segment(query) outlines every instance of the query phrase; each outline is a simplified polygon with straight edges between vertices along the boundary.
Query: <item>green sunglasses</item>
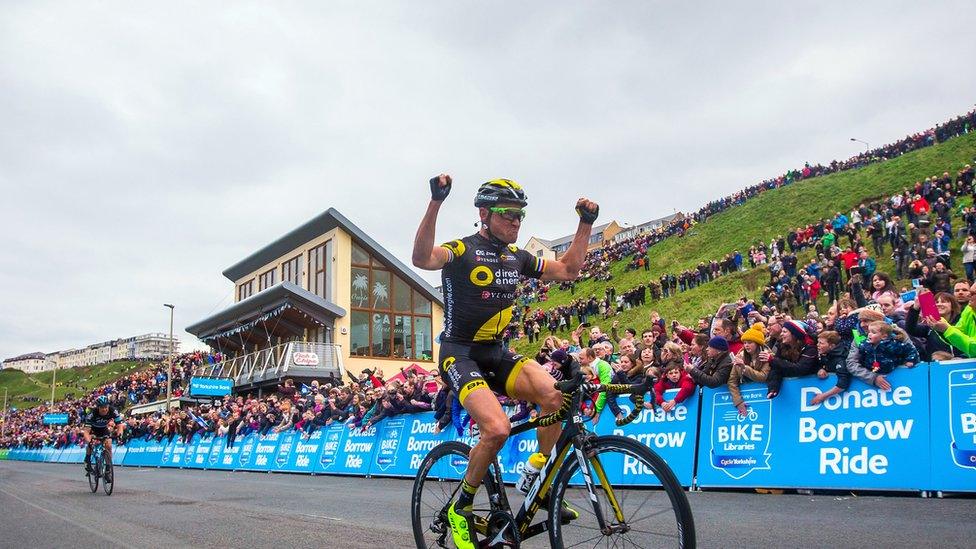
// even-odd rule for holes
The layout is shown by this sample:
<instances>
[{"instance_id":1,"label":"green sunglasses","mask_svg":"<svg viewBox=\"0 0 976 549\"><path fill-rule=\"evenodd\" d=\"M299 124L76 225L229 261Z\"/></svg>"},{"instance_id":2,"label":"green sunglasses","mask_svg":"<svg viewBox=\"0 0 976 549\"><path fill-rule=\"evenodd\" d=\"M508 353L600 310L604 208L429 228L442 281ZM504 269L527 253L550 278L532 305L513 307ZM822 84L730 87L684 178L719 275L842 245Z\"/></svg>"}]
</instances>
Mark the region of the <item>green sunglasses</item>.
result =
<instances>
[{"instance_id":1,"label":"green sunglasses","mask_svg":"<svg viewBox=\"0 0 976 549\"><path fill-rule=\"evenodd\" d=\"M513 207L489 207L489 212L497 214L509 221L523 220L526 214L525 209Z\"/></svg>"}]
</instances>

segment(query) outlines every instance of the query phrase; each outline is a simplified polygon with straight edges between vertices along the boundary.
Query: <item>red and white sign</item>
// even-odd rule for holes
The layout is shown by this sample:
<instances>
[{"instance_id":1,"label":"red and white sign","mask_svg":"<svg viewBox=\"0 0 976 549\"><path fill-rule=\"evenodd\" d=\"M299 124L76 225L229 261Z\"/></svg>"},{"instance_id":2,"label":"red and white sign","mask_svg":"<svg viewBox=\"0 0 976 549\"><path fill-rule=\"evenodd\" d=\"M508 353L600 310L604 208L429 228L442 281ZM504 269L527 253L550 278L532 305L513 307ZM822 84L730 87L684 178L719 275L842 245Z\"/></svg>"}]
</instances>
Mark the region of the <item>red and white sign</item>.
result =
<instances>
[{"instance_id":1,"label":"red and white sign","mask_svg":"<svg viewBox=\"0 0 976 549\"><path fill-rule=\"evenodd\" d=\"M296 352L292 354L292 361L295 365L306 366L317 366L319 363L319 358L317 354L313 352Z\"/></svg>"}]
</instances>

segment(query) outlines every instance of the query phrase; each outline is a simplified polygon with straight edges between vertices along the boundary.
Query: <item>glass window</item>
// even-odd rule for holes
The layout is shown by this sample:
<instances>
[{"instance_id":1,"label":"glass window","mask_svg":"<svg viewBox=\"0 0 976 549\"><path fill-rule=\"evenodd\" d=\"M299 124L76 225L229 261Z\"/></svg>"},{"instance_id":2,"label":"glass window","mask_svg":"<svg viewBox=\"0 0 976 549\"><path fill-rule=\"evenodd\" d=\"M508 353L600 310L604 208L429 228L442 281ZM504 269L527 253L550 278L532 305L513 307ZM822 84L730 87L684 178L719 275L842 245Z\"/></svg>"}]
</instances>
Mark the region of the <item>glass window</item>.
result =
<instances>
[{"instance_id":1,"label":"glass window","mask_svg":"<svg viewBox=\"0 0 976 549\"><path fill-rule=\"evenodd\" d=\"M354 317L353 326L360 329L351 345L353 355L432 361L432 302L412 288L408 281L393 274L388 268L354 244L353 248L354 264L351 268L351 294L350 304ZM366 337L362 335L362 327L365 322L368 333L368 345L365 344Z\"/></svg>"},{"instance_id":2,"label":"glass window","mask_svg":"<svg viewBox=\"0 0 976 549\"><path fill-rule=\"evenodd\" d=\"M308 266L309 277L308 282L309 285L307 289L312 293L327 300L331 300L330 276L327 274L331 264L331 240L309 251ZM304 273L299 273L296 277L300 280L304 277Z\"/></svg>"},{"instance_id":3,"label":"glass window","mask_svg":"<svg viewBox=\"0 0 976 549\"><path fill-rule=\"evenodd\" d=\"M390 295L391 287L390 280L391 276L389 271L378 270L374 269L372 272L373 276L371 291L371 304L372 308L386 310L390 309Z\"/></svg>"},{"instance_id":4,"label":"glass window","mask_svg":"<svg viewBox=\"0 0 976 549\"><path fill-rule=\"evenodd\" d=\"M414 323L413 330L415 359L422 360L433 360L432 349L431 318L427 317L414 317Z\"/></svg>"},{"instance_id":5,"label":"glass window","mask_svg":"<svg viewBox=\"0 0 976 549\"><path fill-rule=\"evenodd\" d=\"M301 255L299 255L292 259L287 261L282 264L282 281L289 281L301 287L303 278Z\"/></svg>"},{"instance_id":6,"label":"glass window","mask_svg":"<svg viewBox=\"0 0 976 549\"><path fill-rule=\"evenodd\" d=\"M258 279L259 285L258 291L262 291L272 286L276 283L276 269L272 269L260 275Z\"/></svg>"},{"instance_id":7,"label":"glass window","mask_svg":"<svg viewBox=\"0 0 976 549\"><path fill-rule=\"evenodd\" d=\"M357 311L353 310L351 314L350 343L351 351L351 356L370 356L369 333L369 313L364 311Z\"/></svg>"},{"instance_id":8,"label":"glass window","mask_svg":"<svg viewBox=\"0 0 976 549\"><path fill-rule=\"evenodd\" d=\"M371 342L372 356L379 357L389 357L391 353L391 339L392 333L390 318L390 314L380 313L373 313L372 317L371 334Z\"/></svg>"},{"instance_id":9,"label":"glass window","mask_svg":"<svg viewBox=\"0 0 976 549\"><path fill-rule=\"evenodd\" d=\"M394 277L394 307L397 312L411 312L411 289L407 283L399 277Z\"/></svg>"},{"instance_id":10,"label":"glass window","mask_svg":"<svg viewBox=\"0 0 976 549\"><path fill-rule=\"evenodd\" d=\"M425 297L418 291L414 290L413 293L413 312L417 314L431 314L431 301Z\"/></svg>"},{"instance_id":11,"label":"glass window","mask_svg":"<svg viewBox=\"0 0 976 549\"><path fill-rule=\"evenodd\" d=\"M370 265L370 258L366 251L364 250L358 245L354 243L352 247L352 264L357 265Z\"/></svg>"},{"instance_id":12,"label":"glass window","mask_svg":"<svg viewBox=\"0 0 976 549\"><path fill-rule=\"evenodd\" d=\"M369 283L369 269L363 268L353 267L351 281L351 306L357 308L367 308L369 303L370 286Z\"/></svg>"},{"instance_id":13,"label":"glass window","mask_svg":"<svg viewBox=\"0 0 976 549\"><path fill-rule=\"evenodd\" d=\"M412 317L408 316L396 315L393 333L393 354L394 358L405 358L410 359L414 358L413 345L413 340L411 327L412 323Z\"/></svg>"}]
</instances>

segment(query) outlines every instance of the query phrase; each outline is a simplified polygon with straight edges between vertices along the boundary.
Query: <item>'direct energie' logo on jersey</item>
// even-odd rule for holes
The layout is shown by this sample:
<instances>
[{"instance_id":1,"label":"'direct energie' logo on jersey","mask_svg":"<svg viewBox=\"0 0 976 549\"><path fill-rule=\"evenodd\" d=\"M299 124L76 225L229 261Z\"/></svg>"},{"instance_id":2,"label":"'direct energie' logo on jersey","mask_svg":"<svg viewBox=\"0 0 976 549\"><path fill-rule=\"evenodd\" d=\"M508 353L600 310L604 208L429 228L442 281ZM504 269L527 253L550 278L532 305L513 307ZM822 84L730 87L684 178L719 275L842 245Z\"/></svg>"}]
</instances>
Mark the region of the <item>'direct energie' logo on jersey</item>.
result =
<instances>
[{"instance_id":1,"label":"'direct energie' logo on jersey","mask_svg":"<svg viewBox=\"0 0 976 549\"><path fill-rule=\"evenodd\" d=\"M490 268L482 265L483 266L478 266L473 269L470 274L470 279L473 284L477 286L489 286L494 280L494 274Z\"/></svg>"}]
</instances>

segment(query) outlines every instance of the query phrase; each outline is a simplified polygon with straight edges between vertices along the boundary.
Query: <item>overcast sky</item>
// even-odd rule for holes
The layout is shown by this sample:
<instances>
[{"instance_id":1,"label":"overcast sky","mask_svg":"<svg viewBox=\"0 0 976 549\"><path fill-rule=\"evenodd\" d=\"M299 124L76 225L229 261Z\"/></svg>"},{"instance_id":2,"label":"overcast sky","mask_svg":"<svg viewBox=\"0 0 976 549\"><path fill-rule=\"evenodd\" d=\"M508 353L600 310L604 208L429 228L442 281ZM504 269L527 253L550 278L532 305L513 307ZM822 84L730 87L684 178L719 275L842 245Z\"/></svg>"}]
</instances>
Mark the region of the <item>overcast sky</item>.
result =
<instances>
[{"instance_id":1,"label":"overcast sky","mask_svg":"<svg viewBox=\"0 0 976 549\"><path fill-rule=\"evenodd\" d=\"M427 178L443 170L454 175L455 185L438 225L438 241L474 232L473 190L487 178L514 178L526 187L531 204L519 243L534 234L552 239L574 230L574 199L585 194L601 203L601 219L635 223L686 210L804 163L846 158L861 149L850 137L883 144L971 109L974 102L972 2L742 3L562 2L262 2L223 9L196 2L3 2L0 14L0 359L34 351L48 352L169 328L165 301L176 304L176 327L187 347L196 343L182 328L232 304L233 286L219 272L327 208L335 207L407 264L415 228L428 199Z\"/></svg>"}]
</instances>

